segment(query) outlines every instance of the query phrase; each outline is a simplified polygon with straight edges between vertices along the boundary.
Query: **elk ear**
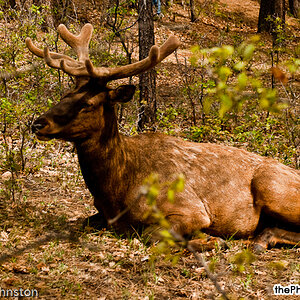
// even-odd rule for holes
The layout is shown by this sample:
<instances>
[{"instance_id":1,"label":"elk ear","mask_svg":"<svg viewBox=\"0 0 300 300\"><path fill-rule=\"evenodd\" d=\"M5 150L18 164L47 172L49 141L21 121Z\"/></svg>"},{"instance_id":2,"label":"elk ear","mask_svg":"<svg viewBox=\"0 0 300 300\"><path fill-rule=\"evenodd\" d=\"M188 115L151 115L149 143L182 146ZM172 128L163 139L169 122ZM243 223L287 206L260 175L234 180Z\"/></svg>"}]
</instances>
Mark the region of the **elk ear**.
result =
<instances>
[{"instance_id":1,"label":"elk ear","mask_svg":"<svg viewBox=\"0 0 300 300\"><path fill-rule=\"evenodd\" d=\"M131 100L135 92L136 87L133 85L122 85L117 88L113 90L109 91L109 98L110 102L114 103L119 102L125 103Z\"/></svg>"}]
</instances>

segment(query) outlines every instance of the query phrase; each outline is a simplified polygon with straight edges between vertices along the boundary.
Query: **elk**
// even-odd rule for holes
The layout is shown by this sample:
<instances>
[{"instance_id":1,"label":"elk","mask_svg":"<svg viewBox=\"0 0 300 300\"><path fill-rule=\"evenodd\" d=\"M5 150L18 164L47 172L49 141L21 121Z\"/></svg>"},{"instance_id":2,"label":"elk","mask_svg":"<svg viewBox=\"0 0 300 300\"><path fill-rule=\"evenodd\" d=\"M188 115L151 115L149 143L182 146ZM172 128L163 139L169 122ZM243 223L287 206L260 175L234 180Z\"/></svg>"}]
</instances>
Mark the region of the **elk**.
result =
<instances>
[{"instance_id":1,"label":"elk","mask_svg":"<svg viewBox=\"0 0 300 300\"><path fill-rule=\"evenodd\" d=\"M163 193L157 197L157 208L162 211L174 230L182 235L189 235L199 230L218 237L233 235L238 238L255 237L255 247L259 250L263 250L278 243L297 244L300 240L300 172L269 158L264 157L233 147L209 143L196 143L157 133L145 133L130 137L119 134L115 107L115 103L124 103L130 101L135 91L135 85L122 85L114 89L107 85L110 81L140 74L152 68L177 49L180 43L176 37L170 36L161 47L152 46L148 57L133 64L113 68L95 67L89 58L89 44L93 29L92 24L85 24L78 35L74 35L62 24L57 28L61 38L77 52L78 61L64 54L50 52L48 48L41 49L34 45L30 38L26 38L26 45L33 54L44 59L50 67L59 69L75 78L76 86L62 97L61 101L33 122L32 130L40 140L49 140L54 138L73 142L76 148L79 162L85 182L94 199L94 205L105 220L109 220L127 210L115 225L121 228L140 225L153 226L151 218L144 218L148 208L145 197L138 198L144 179L153 173L158 173L162 182L173 180L176 174L183 173L186 179L184 191L177 194L175 202L171 204ZM194 239L189 242L197 249L201 249L201 239Z\"/></svg>"}]
</instances>

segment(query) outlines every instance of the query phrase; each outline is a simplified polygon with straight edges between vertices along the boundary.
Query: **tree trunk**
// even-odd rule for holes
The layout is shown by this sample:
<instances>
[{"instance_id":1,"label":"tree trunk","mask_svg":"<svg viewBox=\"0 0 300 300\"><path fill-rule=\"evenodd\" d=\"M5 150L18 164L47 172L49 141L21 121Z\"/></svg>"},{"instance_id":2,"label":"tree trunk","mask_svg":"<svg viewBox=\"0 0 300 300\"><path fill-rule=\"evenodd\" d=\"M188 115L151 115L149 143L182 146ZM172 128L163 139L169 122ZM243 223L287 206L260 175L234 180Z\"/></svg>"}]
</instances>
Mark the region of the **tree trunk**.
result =
<instances>
[{"instance_id":1,"label":"tree trunk","mask_svg":"<svg viewBox=\"0 0 300 300\"><path fill-rule=\"evenodd\" d=\"M190 12L191 22L195 22L196 21L195 10L194 0L190 0Z\"/></svg>"},{"instance_id":2,"label":"tree trunk","mask_svg":"<svg viewBox=\"0 0 300 300\"><path fill-rule=\"evenodd\" d=\"M9 0L9 3L12 9L13 7L13 10L16 6L16 1L14 0Z\"/></svg>"},{"instance_id":3,"label":"tree trunk","mask_svg":"<svg viewBox=\"0 0 300 300\"><path fill-rule=\"evenodd\" d=\"M258 33L264 32L268 32L271 33L274 31L275 27L275 22L276 18L280 18L283 25L285 24L285 0L261 0L261 1L258 24Z\"/></svg>"},{"instance_id":4,"label":"tree trunk","mask_svg":"<svg viewBox=\"0 0 300 300\"><path fill-rule=\"evenodd\" d=\"M289 0L289 5L291 14L295 17L298 18L300 18L300 0Z\"/></svg>"},{"instance_id":5,"label":"tree trunk","mask_svg":"<svg viewBox=\"0 0 300 300\"><path fill-rule=\"evenodd\" d=\"M156 72L154 69L139 75L139 84L140 96L139 100L140 104L138 126L138 131L142 131L145 127L146 123L151 123L155 121L156 109ZM153 44L154 46L154 28L152 6L152 0L139 0L138 4L139 18L138 24L139 26L139 59L141 60L147 57L150 49Z\"/></svg>"}]
</instances>

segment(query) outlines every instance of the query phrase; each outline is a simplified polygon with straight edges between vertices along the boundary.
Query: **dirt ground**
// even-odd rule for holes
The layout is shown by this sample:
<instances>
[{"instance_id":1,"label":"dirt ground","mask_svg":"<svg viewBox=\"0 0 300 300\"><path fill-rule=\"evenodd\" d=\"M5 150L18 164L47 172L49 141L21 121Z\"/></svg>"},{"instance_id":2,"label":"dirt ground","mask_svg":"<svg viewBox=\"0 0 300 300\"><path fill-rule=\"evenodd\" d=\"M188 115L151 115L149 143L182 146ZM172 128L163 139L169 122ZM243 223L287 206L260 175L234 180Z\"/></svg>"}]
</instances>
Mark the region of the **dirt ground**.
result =
<instances>
[{"instance_id":1,"label":"dirt ground","mask_svg":"<svg viewBox=\"0 0 300 300\"><path fill-rule=\"evenodd\" d=\"M58 161L56 151L46 153L44 160L45 166L34 175L24 178L23 195L27 199L21 203L1 207L0 214L2 222L0 237L1 252L0 259L1 289L37 289L40 299L206 299L220 296L204 271L192 254L179 249L172 250L172 255L180 257L176 265L160 256L151 263L152 246L143 244L137 234L126 237L120 237L112 231L103 230L90 232L88 228L82 229L83 220L96 212L93 207L91 198L78 171L78 166L75 153L70 152L72 147L63 147ZM249 245L248 241L227 239L228 250L216 249L202 253L211 269L218 277L219 282L232 299L297 299L296 296L274 297L272 289L275 284L286 285L300 283L300 248L275 248L256 256L247 250ZM35 151L41 151L44 146L40 143ZM55 159L57 166L50 166Z\"/></svg>"},{"instance_id":2,"label":"dirt ground","mask_svg":"<svg viewBox=\"0 0 300 300\"><path fill-rule=\"evenodd\" d=\"M40 299L204 299L220 299L220 295L202 267L192 254L182 249L175 249L171 252L174 257L178 257L178 262L174 264L164 256L153 255L153 245L144 244L137 232L127 236L120 236L112 230L93 230L88 227L82 228L85 218L96 213L92 199L83 181L72 145L59 142L48 144L38 142L31 150L31 157L39 157L40 170L19 178L23 191L16 191L15 201L4 199L0 203L0 299L3 294L2 290L18 290L22 289L37 290ZM248 250L249 241L229 239L226 241L227 249L220 249L216 246L212 251L207 251L203 254L211 270L231 299L299 299L299 296L274 296L273 287L276 283L285 286L292 284L300 284L300 248L286 247L275 248L256 256ZM194 24L188 23L188 12L177 3L175 21L172 16L156 21L156 31L163 34L157 40L170 33L174 33L180 37L184 45L178 53L179 59L190 56L189 47L192 43L195 32L202 34L201 45L207 47L220 40L221 31L229 25L231 31L242 35L255 34L259 8L258 2L249 0L239 1L221 0L218 8L227 18L216 17L212 12L204 15ZM0 177L0 188L5 188L6 178L3 173ZM293 18L289 18L288 23L297 24ZM168 64L172 63L173 57L163 63ZM223 43L229 41L224 36ZM31 163L33 168L37 160ZM206 42L204 34L208 37Z\"/></svg>"},{"instance_id":3,"label":"dirt ground","mask_svg":"<svg viewBox=\"0 0 300 300\"><path fill-rule=\"evenodd\" d=\"M82 225L85 218L95 213L90 196L78 171L76 156L69 147L59 152L61 158L57 161L57 152L48 152L44 159L45 165L37 174L24 178L23 185L25 201L0 207L0 215L2 222L0 236L1 253L0 258L1 289L37 289L40 299L203 299L216 298L220 296L204 271L192 254L179 249L172 250L172 255L180 257L176 265L160 256L154 261L150 261L153 254L151 245L145 245L137 234L126 237L119 236L110 230L91 231L87 228L83 230ZM274 297L272 288L276 284L287 285L300 283L300 248L275 248L259 255L254 255L247 250L249 245L248 241L227 239L228 250L216 249L202 253L211 269L218 277L218 281L232 299L297 299L297 296ZM42 144L34 151L41 151ZM57 166L50 166L55 159Z\"/></svg>"}]
</instances>

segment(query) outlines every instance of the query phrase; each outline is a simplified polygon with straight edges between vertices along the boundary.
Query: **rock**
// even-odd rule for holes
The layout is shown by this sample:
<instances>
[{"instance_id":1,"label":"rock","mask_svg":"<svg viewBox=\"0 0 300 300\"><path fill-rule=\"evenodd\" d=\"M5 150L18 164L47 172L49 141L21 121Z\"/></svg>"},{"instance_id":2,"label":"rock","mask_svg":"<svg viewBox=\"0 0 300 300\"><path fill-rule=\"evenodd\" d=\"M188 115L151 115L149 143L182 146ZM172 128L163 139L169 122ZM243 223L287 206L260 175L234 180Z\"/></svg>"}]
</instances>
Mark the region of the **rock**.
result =
<instances>
[{"instance_id":1,"label":"rock","mask_svg":"<svg viewBox=\"0 0 300 300\"><path fill-rule=\"evenodd\" d=\"M5 181L8 180L10 180L12 177L12 173L9 171L6 172L1 175L1 179Z\"/></svg>"}]
</instances>

